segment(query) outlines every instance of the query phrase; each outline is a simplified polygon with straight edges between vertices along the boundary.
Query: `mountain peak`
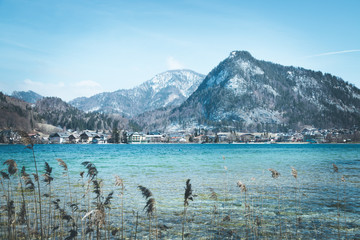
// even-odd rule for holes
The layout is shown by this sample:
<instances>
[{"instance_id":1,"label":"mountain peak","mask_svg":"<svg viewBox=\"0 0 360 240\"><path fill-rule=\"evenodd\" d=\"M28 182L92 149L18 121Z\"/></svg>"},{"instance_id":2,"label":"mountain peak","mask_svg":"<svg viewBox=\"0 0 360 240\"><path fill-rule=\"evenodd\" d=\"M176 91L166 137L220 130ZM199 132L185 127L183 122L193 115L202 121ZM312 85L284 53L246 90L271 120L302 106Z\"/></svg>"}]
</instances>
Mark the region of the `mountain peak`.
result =
<instances>
[{"instance_id":1,"label":"mountain peak","mask_svg":"<svg viewBox=\"0 0 360 240\"><path fill-rule=\"evenodd\" d=\"M247 51L232 51L229 56L229 58L235 58L250 59L254 59L252 55Z\"/></svg>"},{"instance_id":2,"label":"mountain peak","mask_svg":"<svg viewBox=\"0 0 360 240\"><path fill-rule=\"evenodd\" d=\"M44 97L40 95L30 90L28 91L14 91L11 96L18 99L22 100L29 103L36 103L38 99L39 100L43 98Z\"/></svg>"},{"instance_id":3,"label":"mountain peak","mask_svg":"<svg viewBox=\"0 0 360 240\"><path fill-rule=\"evenodd\" d=\"M351 86L342 80L334 76L300 68L289 67L253 58L248 51L232 51L230 56L221 62L209 73L196 91L177 109L172 112L177 114L173 123L177 121L184 123L196 122L214 126L218 126L219 122L242 130L277 131L280 126L287 126L293 129L297 129L304 125L311 125L322 128L341 127L347 127L359 124L360 110L360 90Z\"/></svg>"},{"instance_id":4,"label":"mountain peak","mask_svg":"<svg viewBox=\"0 0 360 240\"><path fill-rule=\"evenodd\" d=\"M118 90L114 92L98 94L89 98L77 98L69 103L87 112L98 111L108 113L121 113L127 116L134 116L141 113L159 108L171 106L177 106L184 102L197 88L205 77L204 75L195 72L191 70L184 69L180 70L172 70L157 74L154 77L138 86L127 90Z\"/></svg>"},{"instance_id":5,"label":"mountain peak","mask_svg":"<svg viewBox=\"0 0 360 240\"><path fill-rule=\"evenodd\" d=\"M237 82L232 86L239 86L239 79L242 82L251 80L252 77L256 75L261 75L265 72L258 66L258 61L254 58L252 56L249 52L245 51L232 51L229 56L229 57L224 60L207 75L204 81L201 86L201 88L204 88L218 86L221 84L224 84L232 79ZM240 85L244 85L242 83Z\"/></svg>"}]
</instances>

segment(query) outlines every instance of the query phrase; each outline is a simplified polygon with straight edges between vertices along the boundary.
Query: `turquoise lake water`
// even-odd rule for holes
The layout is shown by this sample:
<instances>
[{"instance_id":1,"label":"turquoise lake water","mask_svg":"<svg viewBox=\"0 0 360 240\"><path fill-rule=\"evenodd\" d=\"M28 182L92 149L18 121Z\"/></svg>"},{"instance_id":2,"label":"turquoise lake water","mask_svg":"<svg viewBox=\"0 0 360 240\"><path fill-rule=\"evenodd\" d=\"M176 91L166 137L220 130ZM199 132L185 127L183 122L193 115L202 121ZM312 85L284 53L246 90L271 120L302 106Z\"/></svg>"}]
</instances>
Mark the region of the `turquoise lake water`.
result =
<instances>
[{"instance_id":1,"label":"turquoise lake water","mask_svg":"<svg viewBox=\"0 0 360 240\"><path fill-rule=\"evenodd\" d=\"M35 145L34 149L40 171L43 172L44 162L48 162L53 169L54 183L57 187L57 198L67 198L67 189L61 168L55 159L60 158L68 164L74 190L79 192L78 196L80 200L82 190L79 186L82 182L79 173L86 170L80 163L87 161L94 163L99 172L98 177L103 180L104 195L115 189L114 205L119 205L118 188L114 186L114 176L118 175L124 180L125 188L124 200L126 208L126 221L129 236L133 225L133 211L145 216L143 209L145 202L137 188L138 185L143 185L152 191L157 204L158 221L170 228L162 232L165 239L177 239L181 233L181 214L183 207L185 181L190 178L194 194L198 196L190 203L188 211L190 222L187 226L187 231L191 232L188 238L197 239L215 235L217 239L230 238L237 239L245 236L237 222L246 221L244 195L236 185L239 180L247 186L248 202L252 210L252 216L264 219L261 227L264 235L271 239L276 239L276 233L280 227L290 236L294 236L296 216L301 216L301 222L298 226L298 230L304 239L313 238L326 239L338 236L338 226L341 225L341 238L349 238L360 233L360 145L354 144L194 144L155 144L133 145L107 145ZM14 159L20 167L25 166L29 173L34 172L32 152L20 145L0 145L0 160ZM211 225L214 205L217 209L217 218L221 220L228 215L230 220L217 228ZM272 179L269 167L281 173L279 179ZM298 171L297 181L291 174L291 166ZM211 189L219 196L217 201L210 198ZM139 236L146 236L145 228L139 228ZM334 173L332 164L336 164L339 169L339 173ZM117 225L115 215L111 223ZM343 175L346 182L340 182ZM275 221L281 224L271 224Z\"/></svg>"}]
</instances>

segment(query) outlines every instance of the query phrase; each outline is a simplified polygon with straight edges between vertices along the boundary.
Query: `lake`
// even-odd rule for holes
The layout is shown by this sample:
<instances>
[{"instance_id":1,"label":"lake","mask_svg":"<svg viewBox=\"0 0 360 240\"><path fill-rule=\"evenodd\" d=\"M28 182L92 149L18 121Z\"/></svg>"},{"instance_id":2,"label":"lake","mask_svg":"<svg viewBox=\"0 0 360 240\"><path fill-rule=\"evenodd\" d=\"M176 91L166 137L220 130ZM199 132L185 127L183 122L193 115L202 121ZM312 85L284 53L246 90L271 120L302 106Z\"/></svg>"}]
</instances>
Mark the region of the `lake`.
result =
<instances>
[{"instance_id":1,"label":"lake","mask_svg":"<svg viewBox=\"0 0 360 240\"><path fill-rule=\"evenodd\" d=\"M90 195L83 197L86 192L86 169L81 163L85 161L93 162L98 171L97 179L102 180L102 193L105 197L113 190L115 190L107 220L108 229L120 229L121 188L114 185L116 174L124 181L125 191L123 196L124 204L124 234L127 238L134 237L136 231L138 239L148 238L148 218L143 210L146 202L137 186L142 185L151 191L156 202L153 224L153 232L157 221L159 237L165 239L181 239L184 205L185 180L191 179L194 201L189 201L187 208L187 219L184 225L187 239L237 239L242 238L257 239L300 238L307 239L351 238L360 233L360 145L354 144L198 144L86 145L35 145L34 149L40 176L44 171L45 160L53 168L52 199L58 199L62 202L69 201L69 188L68 181L56 159L60 158L67 163L70 177L73 200L78 203L78 235L81 236L80 223L87 210L95 208L87 205L85 199L94 197ZM19 145L0 145L1 160L14 159L20 168L25 165L27 173L35 172L31 150ZM281 174L278 178L273 178L270 168ZM237 186L238 180L246 186L246 191ZM291 174L292 166L297 170L297 179ZM108 234L108 238L119 238L120 231L114 235ZM48 191L48 187L42 182L42 192ZM85 171L84 179L80 177L80 171ZM338 172L334 172L333 163L338 167ZM135 223L137 212L139 223Z\"/></svg>"}]
</instances>

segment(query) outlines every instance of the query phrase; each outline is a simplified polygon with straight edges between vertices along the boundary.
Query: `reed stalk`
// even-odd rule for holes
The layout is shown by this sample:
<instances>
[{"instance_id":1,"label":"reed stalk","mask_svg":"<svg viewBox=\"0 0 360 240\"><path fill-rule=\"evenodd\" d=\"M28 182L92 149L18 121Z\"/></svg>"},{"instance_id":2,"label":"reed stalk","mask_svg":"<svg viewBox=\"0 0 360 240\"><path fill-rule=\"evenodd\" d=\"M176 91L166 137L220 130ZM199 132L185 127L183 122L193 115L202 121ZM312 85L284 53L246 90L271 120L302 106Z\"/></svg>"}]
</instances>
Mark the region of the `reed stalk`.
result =
<instances>
[{"instance_id":1,"label":"reed stalk","mask_svg":"<svg viewBox=\"0 0 360 240\"><path fill-rule=\"evenodd\" d=\"M69 173L68 167L67 164L61 159L60 158L56 159L58 162L59 166L61 166L64 170L65 172L63 173L67 175L68 185L69 186L68 191L71 204L72 202L73 204L72 200L72 196L71 185Z\"/></svg>"},{"instance_id":2,"label":"reed stalk","mask_svg":"<svg viewBox=\"0 0 360 240\"><path fill-rule=\"evenodd\" d=\"M0 178L0 182L2 187L3 193L2 195L5 199L5 203L7 206L7 198L5 193L6 193L3 182L3 173L1 170L0 174L2 175ZM0 223L2 223L2 215L0 212ZM2 232L2 228L0 228L0 234L3 235Z\"/></svg>"},{"instance_id":3,"label":"reed stalk","mask_svg":"<svg viewBox=\"0 0 360 240\"><path fill-rule=\"evenodd\" d=\"M337 235L338 239L341 239L340 234L340 202L339 195L340 189L339 184L340 182L338 178L339 169L338 168L335 164L331 164L333 165L333 173L337 175L335 175L336 186L337 190L336 189L337 211Z\"/></svg>"},{"instance_id":4,"label":"reed stalk","mask_svg":"<svg viewBox=\"0 0 360 240\"><path fill-rule=\"evenodd\" d=\"M282 221L281 217L280 200L280 188L278 180L277 182L277 186L278 194L277 198L278 204L279 227L279 236L281 240L282 238ZM280 173L275 170L270 168L271 169L267 169L272 173L272 178L274 179L278 179L280 175Z\"/></svg>"},{"instance_id":5,"label":"reed stalk","mask_svg":"<svg viewBox=\"0 0 360 240\"><path fill-rule=\"evenodd\" d=\"M84 192L83 198L87 197L86 196L86 190L84 180L84 171L82 171L81 173L80 171L80 176L82 181L82 185ZM82 238L80 239L84 239L85 234L84 233L85 226L84 225L83 221L81 221L81 234ZM86 212L89 212L89 209L87 209L88 211Z\"/></svg>"},{"instance_id":6,"label":"reed stalk","mask_svg":"<svg viewBox=\"0 0 360 240\"><path fill-rule=\"evenodd\" d=\"M124 239L124 181L120 177L116 175L115 178L115 186L116 186L120 187L121 203L121 239Z\"/></svg>"},{"instance_id":7,"label":"reed stalk","mask_svg":"<svg viewBox=\"0 0 360 240\"><path fill-rule=\"evenodd\" d=\"M296 219L295 224L295 238L298 239L298 232L299 224L298 220L299 212L299 191L298 174L297 170L293 167L291 167L291 174L294 178L296 182L295 191L295 200L294 198L295 204L295 215Z\"/></svg>"},{"instance_id":8,"label":"reed stalk","mask_svg":"<svg viewBox=\"0 0 360 240\"><path fill-rule=\"evenodd\" d=\"M5 190L3 182L1 181L3 189L4 195L6 202L6 206L4 206L4 210L6 211L7 215L7 235L10 240L11 236L11 222L12 214L11 209L10 209L12 205L10 202L11 202L10 197L10 192L9 188L10 184L10 175L5 172L1 171L0 173L1 173L3 179L7 179L8 183L8 185L7 190ZM7 196L6 194L7 191Z\"/></svg>"},{"instance_id":9,"label":"reed stalk","mask_svg":"<svg viewBox=\"0 0 360 240\"><path fill-rule=\"evenodd\" d=\"M16 206L15 208L16 203L12 199L11 201L12 195L12 188L10 182L14 182L14 179L10 179L16 177L16 174L18 170L17 165L17 164L13 159L9 159L4 162L5 163L3 164L8 166L8 193L7 209L8 215L8 234L11 239L14 238L16 239L16 210L15 212Z\"/></svg>"},{"instance_id":10,"label":"reed stalk","mask_svg":"<svg viewBox=\"0 0 360 240\"><path fill-rule=\"evenodd\" d=\"M218 196L216 192L211 188L210 189L210 193L211 191L210 198L214 201L213 210L211 212L212 216L213 215L212 219L212 223L214 226L214 235L218 228L216 216L217 212L217 208L216 201L218 200ZM215 238L215 236L212 237Z\"/></svg>"},{"instance_id":11,"label":"reed stalk","mask_svg":"<svg viewBox=\"0 0 360 240\"><path fill-rule=\"evenodd\" d=\"M136 240L137 238L137 234L138 224L138 220L139 216L137 211L136 214L135 230L134 239Z\"/></svg>"},{"instance_id":12,"label":"reed stalk","mask_svg":"<svg viewBox=\"0 0 360 240\"><path fill-rule=\"evenodd\" d=\"M249 228L248 221L249 215L248 211L247 196L247 189L245 184L244 184L239 180L237 183L237 185L240 189L243 194L244 192L244 201L245 217L246 234L246 239L250 238L249 237Z\"/></svg>"},{"instance_id":13,"label":"reed stalk","mask_svg":"<svg viewBox=\"0 0 360 240\"><path fill-rule=\"evenodd\" d=\"M184 230L185 232L185 225L187 213L187 209L189 205L189 200L193 201L193 193L192 186L190 182L190 179L187 179L186 184L184 196L184 209L183 216L182 233L182 239L186 238L185 237Z\"/></svg>"},{"instance_id":14,"label":"reed stalk","mask_svg":"<svg viewBox=\"0 0 360 240\"><path fill-rule=\"evenodd\" d=\"M226 160L225 156L222 156L224 165L223 167L224 169L224 202L223 207L225 211L225 215L226 213L226 209L228 197L228 169L226 165L224 164L226 164Z\"/></svg>"},{"instance_id":15,"label":"reed stalk","mask_svg":"<svg viewBox=\"0 0 360 240\"><path fill-rule=\"evenodd\" d=\"M346 222L346 207L345 209L346 203L346 180L344 176L341 177L341 182L343 182L343 193L344 197L343 198L344 208L343 212L344 222L345 227L347 225ZM347 233L345 230L345 239L347 239Z\"/></svg>"},{"instance_id":16,"label":"reed stalk","mask_svg":"<svg viewBox=\"0 0 360 240\"><path fill-rule=\"evenodd\" d=\"M33 142L27 133L20 131L19 132L22 141L26 146L26 148L31 150L32 152L32 156L35 168L36 176L39 176L37 165L36 156L35 158L34 144ZM39 212L40 226L40 239L42 240L44 239L43 230L43 224L42 217L43 219L42 212L42 206L41 191L39 178L38 177L35 179L37 183L38 193Z\"/></svg>"},{"instance_id":17,"label":"reed stalk","mask_svg":"<svg viewBox=\"0 0 360 240\"><path fill-rule=\"evenodd\" d=\"M146 201L147 201L145 206L144 209L145 210L147 215L148 215L149 221L149 239L151 239L152 232L151 229L151 220L153 215L155 211L155 200L151 191L145 187L144 187L140 185L138 187Z\"/></svg>"},{"instance_id":18,"label":"reed stalk","mask_svg":"<svg viewBox=\"0 0 360 240\"><path fill-rule=\"evenodd\" d=\"M30 236L30 226L28 212L26 204L26 202L22 180L24 180L25 182L24 184L26 185L26 180L27 181L29 182L29 174L26 173L24 165L21 171L21 178L19 175L21 189L22 201L22 209L20 216L25 222L27 227L27 233L29 238ZM31 182L32 184L32 181Z\"/></svg>"},{"instance_id":19,"label":"reed stalk","mask_svg":"<svg viewBox=\"0 0 360 240\"><path fill-rule=\"evenodd\" d=\"M51 182L53 181L53 177L51 176L52 170L52 169L48 163L46 161L45 163L45 168L44 166L45 173L43 174L44 180L44 181L48 187L49 191L49 194L47 195L49 199L48 206L48 215L47 232L47 236L49 236L49 234L51 223L51 194L52 196L51 189Z\"/></svg>"}]
</instances>

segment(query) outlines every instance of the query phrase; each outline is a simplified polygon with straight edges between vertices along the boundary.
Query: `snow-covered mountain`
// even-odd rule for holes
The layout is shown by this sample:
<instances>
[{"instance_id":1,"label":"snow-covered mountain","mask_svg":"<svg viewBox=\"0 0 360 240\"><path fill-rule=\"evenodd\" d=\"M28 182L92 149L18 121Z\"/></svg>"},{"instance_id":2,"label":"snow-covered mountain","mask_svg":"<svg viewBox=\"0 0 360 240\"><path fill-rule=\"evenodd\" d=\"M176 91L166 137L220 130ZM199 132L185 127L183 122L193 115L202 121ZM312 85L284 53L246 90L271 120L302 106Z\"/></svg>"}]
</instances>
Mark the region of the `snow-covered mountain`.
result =
<instances>
[{"instance_id":1,"label":"snow-covered mountain","mask_svg":"<svg viewBox=\"0 0 360 240\"><path fill-rule=\"evenodd\" d=\"M178 106L184 102L197 88L203 80L205 76L190 70L172 70L159 74L142 84L134 88L126 90L120 90L113 92L107 92L98 94L88 98L83 97L72 100L70 104L78 108L87 112L121 113L122 114L130 117L148 111L163 107Z\"/></svg>"},{"instance_id":2,"label":"snow-covered mountain","mask_svg":"<svg viewBox=\"0 0 360 240\"><path fill-rule=\"evenodd\" d=\"M290 129L298 129L305 125L311 125L322 128L341 127L351 127L355 125L360 125L360 90L354 86L332 75L296 67L285 66L255 59L247 51L235 51L209 73L195 92L179 107L172 110L166 119L156 118L156 123L147 120L148 116L144 115L138 120L150 127L162 129L161 123L182 128L189 126L209 126L223 128L230 127L243 130L272 131ZM158 116L162 115L157 112Z\"/></svg>"},{"instance_id":3,"label":"snow-covered mountain","mask_svg":"<svg viewBox=\"0 0 360 240\"><path fill-rule=\"evenodd\" d=\"M39 95L40 94L34 92L30 90L28 91L14 91L11 96L18 99L22 100L29 103L35 103L39 100L43 98L43 96Z\"/></svg>"}]
</instances>

